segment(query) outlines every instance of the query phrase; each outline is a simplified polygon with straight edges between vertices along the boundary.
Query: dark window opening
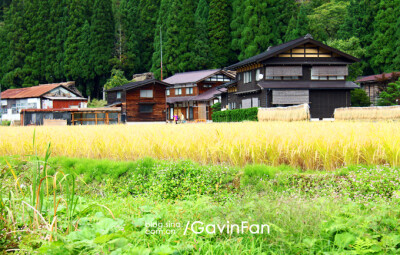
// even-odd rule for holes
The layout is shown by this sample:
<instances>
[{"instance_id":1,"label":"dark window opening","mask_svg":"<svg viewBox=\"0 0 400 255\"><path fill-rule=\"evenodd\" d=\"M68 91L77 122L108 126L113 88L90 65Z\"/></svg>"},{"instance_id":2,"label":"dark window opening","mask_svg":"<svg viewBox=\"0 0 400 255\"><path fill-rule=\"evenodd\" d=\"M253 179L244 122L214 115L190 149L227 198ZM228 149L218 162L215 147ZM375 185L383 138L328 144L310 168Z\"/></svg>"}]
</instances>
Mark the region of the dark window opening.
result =
<instances>
[{"instance_id":1,"label":"dark window opening","mask_svg":"<svg viewBox=\"0 0 400 255\"><path fill-rule=\"evenodd\" d=\"M139 105L139 112L142 113L153 113L153 105Z\"/></svg>"}]
</instances>

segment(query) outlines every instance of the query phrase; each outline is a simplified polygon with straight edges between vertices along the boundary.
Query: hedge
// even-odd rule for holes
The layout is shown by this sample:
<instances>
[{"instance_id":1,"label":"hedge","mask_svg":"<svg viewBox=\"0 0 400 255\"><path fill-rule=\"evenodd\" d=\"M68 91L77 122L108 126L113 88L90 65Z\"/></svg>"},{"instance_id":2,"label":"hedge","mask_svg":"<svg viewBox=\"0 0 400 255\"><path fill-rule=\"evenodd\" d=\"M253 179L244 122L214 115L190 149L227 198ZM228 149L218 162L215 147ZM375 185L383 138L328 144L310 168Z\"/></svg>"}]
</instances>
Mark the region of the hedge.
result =
<instances>
[{"instance_id":1,"label":"hedge","mask_svg":"<svg viewBox=\"0 0 400 255\"><path fill-rule=\"evenodd\" d=\"M258 121L258 108L250 108L248 109L240 109L223 111L219 111L212 114L212 118L213 122L232 122L253 121Z\"/></svg>"}]
</instances>

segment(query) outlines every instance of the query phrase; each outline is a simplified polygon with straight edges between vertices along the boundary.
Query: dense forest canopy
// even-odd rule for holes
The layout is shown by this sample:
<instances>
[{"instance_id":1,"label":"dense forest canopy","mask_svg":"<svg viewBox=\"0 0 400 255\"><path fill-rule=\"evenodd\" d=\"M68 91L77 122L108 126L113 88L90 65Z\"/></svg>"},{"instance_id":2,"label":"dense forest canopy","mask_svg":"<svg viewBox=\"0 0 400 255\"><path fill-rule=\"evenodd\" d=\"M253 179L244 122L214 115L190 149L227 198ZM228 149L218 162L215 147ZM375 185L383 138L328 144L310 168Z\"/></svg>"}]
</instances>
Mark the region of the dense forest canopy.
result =
<instances>
[{"instance_id":1,"label":"dense forest canopy","mask_svg":"<svg viewBox=\"0 0 400 255\"><path fill-rule=\"evenodd\" d=\"M164 77L180 72L210 68L221 68L264 51L270 46L282 43L310 33L314 38L362 59L363 63L357 63L351 67L351 77L400 70L400 0L311 0L307 1L285 0L29 0L2 0L0 4L0 80L3 88L14 88L46 83L74 80L85 95L100 97L103 86L110 76L112 69L122 70L128 79L134 74L151 71L160 78L160 43L163 43L163 65Z\"/></svg>"}]
</instances>

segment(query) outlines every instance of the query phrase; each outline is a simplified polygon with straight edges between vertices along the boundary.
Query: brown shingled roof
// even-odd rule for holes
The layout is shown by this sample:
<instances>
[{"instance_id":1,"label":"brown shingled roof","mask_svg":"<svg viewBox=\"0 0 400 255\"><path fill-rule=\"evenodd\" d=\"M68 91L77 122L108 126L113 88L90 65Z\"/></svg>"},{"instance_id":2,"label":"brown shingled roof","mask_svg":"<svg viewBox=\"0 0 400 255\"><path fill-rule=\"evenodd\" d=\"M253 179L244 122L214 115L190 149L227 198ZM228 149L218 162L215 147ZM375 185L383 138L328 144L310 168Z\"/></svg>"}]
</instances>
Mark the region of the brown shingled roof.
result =
<instances>
[{"instance_id":1,"label":"brown shingled roof","mask_svg":"<svg viewBox=\"0 0 400 255\"><path fill-rule=\"evenodd\" d=\"M68 83L55 83L53 84L47 84L30 87L27 88L9 89L1 93L1 98L4 99L11 99L30 98L34 98L39 97L60 86L63 86L66 88L64 85L70 84Z\"/></svg>"},{"instance_id":2,"label":"brown shingled roof","mask_svg":"<svg viewBox=\"0 0 400 255\"><path fill-rule=\"evenodd\" d=\"M382 80L383 78L390 79L391 79L394 73L397 75L400 75L400 72L395 72L391 73L386 73L375 75L367 76L363 77L356 81L357 83L368 82L373 82L378 80Z\"/></svg>"}]
</instances>

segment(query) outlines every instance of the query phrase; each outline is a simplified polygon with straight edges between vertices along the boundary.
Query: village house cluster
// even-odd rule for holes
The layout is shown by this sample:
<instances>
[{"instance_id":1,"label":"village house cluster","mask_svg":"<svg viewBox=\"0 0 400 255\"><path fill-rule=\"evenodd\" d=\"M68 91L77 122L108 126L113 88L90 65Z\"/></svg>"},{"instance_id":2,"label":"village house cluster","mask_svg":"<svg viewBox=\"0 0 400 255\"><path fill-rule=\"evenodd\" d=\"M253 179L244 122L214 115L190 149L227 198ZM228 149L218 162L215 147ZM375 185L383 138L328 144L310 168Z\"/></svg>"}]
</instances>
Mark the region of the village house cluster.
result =
<instances>
[{"instance_id":1,"label":"village house cluster","mask_svg":"<svg viewBox=\"0 0 400 255\"><path fill-rule=\"evenodd\" d=\"M351 107L351 91L360 87L355 83L347 80L350 65L360 60L313 39L310 34L295 40L273 47L269 47L265 52L222 69L206 70L178 73L162 81L155 79L151 73L135 77L136 81L105 91L105 97L108 103L107 108L87 109L87 101L75 87L73 82L41 85L29 88L11 89L1 92L1 111L3 120L20 121L22 125L42 125L45 119L65 119L67 124L109 124L125 122L173 122L177 116L186 121L202 122L211 120L212 106L217 103L221 103L222 110L243 109L254 107L263 107L263 108L309 104L311 117L317 119L332 118L335 108ZM372 103L376 103L379 92L374 84L378 76L362 77L357 81L370 97Z\"/></svg>"}]
</instances>

